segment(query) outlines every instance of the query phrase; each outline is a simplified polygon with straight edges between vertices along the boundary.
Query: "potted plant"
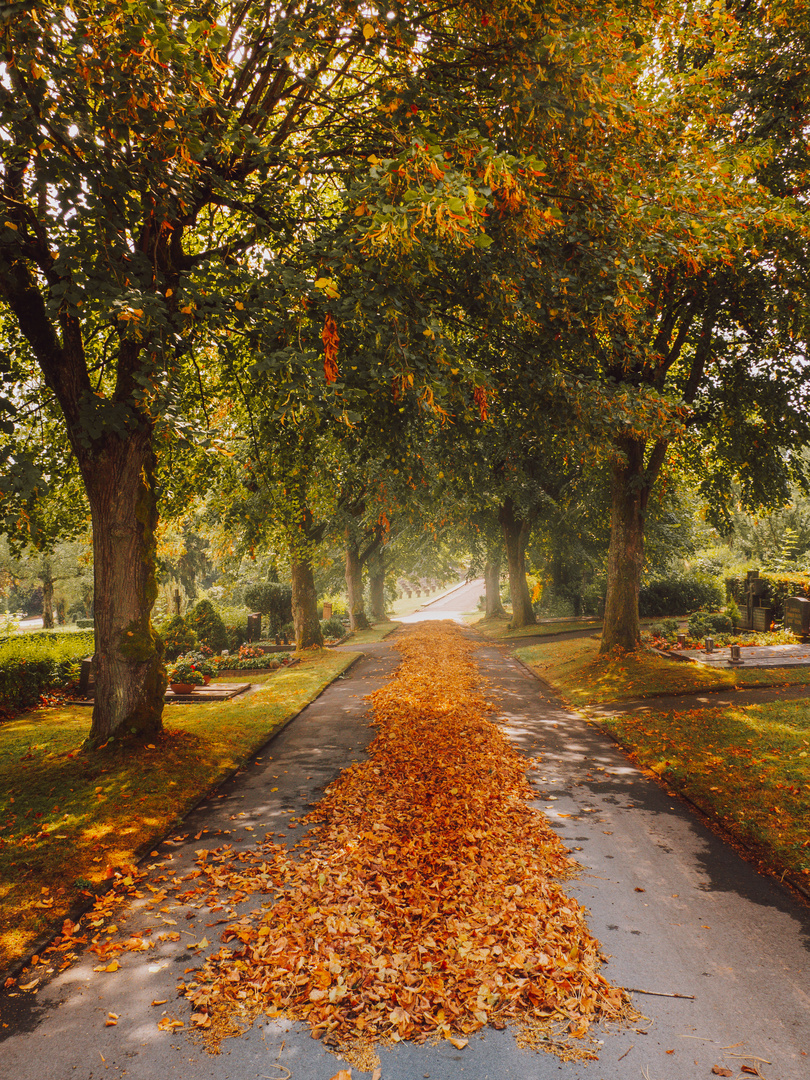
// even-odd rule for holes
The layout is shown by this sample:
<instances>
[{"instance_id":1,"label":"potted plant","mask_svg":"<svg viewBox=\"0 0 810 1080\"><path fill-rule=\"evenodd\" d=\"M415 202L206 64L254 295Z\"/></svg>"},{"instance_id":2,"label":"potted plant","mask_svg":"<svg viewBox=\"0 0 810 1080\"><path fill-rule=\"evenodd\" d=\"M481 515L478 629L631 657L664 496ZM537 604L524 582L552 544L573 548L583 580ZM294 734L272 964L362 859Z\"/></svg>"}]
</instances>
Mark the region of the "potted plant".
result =
<instances>
[{"instance_id":1,"label":"potted plant","mask_svg":"<svg viewBox=\"0 0 810 1080\"><path fill-rule=\"evenodd\" d=\"M168 670L168 678L170 687L175 694L188 694L193 692L195 686L202 686L205 682L204 674L194 664L184 659L170 666Z\"/></svg>"},{"instance_id":2,"label":"potted plant","mask_svg":"<svg viewBox=\"0 0 810 1080\"><path fill-rule=\"evenodd\" d=\"M180 660L191 664L195 669L203 674L204 678L204 684L208 685L211 679L216 673L216 668L211 659L200 650L186 653Z\"/></svg>"}]
</instances>

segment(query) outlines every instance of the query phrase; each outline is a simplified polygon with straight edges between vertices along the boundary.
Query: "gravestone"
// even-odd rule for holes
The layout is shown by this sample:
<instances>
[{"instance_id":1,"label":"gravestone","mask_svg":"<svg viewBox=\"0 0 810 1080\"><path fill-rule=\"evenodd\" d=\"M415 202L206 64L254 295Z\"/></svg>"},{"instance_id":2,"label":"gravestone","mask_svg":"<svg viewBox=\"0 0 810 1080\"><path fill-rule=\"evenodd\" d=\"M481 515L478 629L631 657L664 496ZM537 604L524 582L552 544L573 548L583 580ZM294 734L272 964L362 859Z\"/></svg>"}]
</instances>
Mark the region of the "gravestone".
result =
<instances>
[{"instance_id":1,"label":"gravestone","mask_svg":"<svg viewBox=\"0 0 810 1080\"><path fill-rule=\"evenodd\" d=\"M810 635L810 599L802 597L790 597L785 600L785 628L790 630L798 636L804 638Z\"/></svg>"},{"instance_id":2,"label":"gravestone","mask_svg":"<svg viewBox=\"0 0 810 1080\"><path fill-rule=\"evenodd\" d=\"M761 606L752 608L752 625L751 629L755 631L764 632L770 630L773 614L773 608Z\"/></svg>"},{"instance_id":3,"label":"gravestone","mask_svg":"<svg viewBox=\"0 0 810 1080\"><path fill-rule=\"evenodd\" d=\"M248 616L247 625L247 636L248 642L258 641L261 640L261 622L262 618L261 613L253 613Z\"/></svg>"},{"instance_id":4,"label":"gravestone","mask_svg":"<svg viewBox=\"0 0 810 1080\"><path fill-rule=\"evenodd\" d=\"M322 617L324 621L329 621L332 617L332 603L324 603L323 608L323 612Z\"/></svg>"},{"instance_id":5,"label":"gravestone","mask_svg":"<svg viewBox=\"0 0 810 1080\"><path fill-rule=\"evenodd\" d=\"M79 689L80 697L85 698L91 697L94 690L95 678L95 655L84 658L81 662L80 670Z\"/></svg>"}]
</instances>

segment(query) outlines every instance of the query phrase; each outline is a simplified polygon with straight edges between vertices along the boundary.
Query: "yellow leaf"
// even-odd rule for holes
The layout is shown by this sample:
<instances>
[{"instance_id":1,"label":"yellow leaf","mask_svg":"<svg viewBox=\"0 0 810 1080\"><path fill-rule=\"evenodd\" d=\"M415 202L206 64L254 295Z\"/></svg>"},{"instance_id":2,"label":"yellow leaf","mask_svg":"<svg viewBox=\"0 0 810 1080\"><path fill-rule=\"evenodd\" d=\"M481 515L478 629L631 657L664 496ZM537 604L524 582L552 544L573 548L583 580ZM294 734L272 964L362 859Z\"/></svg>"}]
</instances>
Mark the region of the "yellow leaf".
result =
<instances>
[{"instance_id":1,"label":"yellow leaf","mask_svg":"<svg viewBox=\"0 0 810 1080\"><path fill-rule=\"evenodd\" d=\"M458 1049L462 1049L468 1045L468 1040L454 1037L449 1037L448 1041L455 1047Z\"/></svg>"},{"instance_id":2,"label":"yellow leaf","mask_svg":"<svg viewBox=\"0 0 810 1080\"><path fill-rule=\"evenodd\" d=\"M374 28L370 23L366 23L363 28L363 34L365 39L368 40L374 36L375 32Z\"/></svg>"}]
</instances>

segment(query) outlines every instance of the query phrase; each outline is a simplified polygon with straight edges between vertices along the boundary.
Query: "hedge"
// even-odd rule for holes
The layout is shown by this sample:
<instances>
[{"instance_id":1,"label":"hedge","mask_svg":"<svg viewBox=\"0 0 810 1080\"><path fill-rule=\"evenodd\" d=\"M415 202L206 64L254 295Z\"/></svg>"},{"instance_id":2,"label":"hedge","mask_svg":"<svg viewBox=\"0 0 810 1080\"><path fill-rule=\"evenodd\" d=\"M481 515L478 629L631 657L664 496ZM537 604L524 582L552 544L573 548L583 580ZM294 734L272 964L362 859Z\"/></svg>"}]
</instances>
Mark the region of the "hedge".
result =
<instances>
[{"instance_id":1,"label":"hedge","mask_svg":"<svg viewBox=\"0 0 810 1080\"><path fill-rule=\"evenodd\" d=\"M41 695L50 689L67 685L74 677L76 664L94 651L93 633L46 632L19 635L7 639L0 644L0 710L17 712L37 704Z\"/></svg>"},{"instance_id":2,"label":"hedge","mask_svg":"<svg viewBox=\"0 0 810 1080\"><path fill-rule=\"evenodd\" d=\"M641 586L639 598L639 614L643 617L673 616L686 614L702 609L715 609L723 604L723 591L714 579L701 574L688 575L680 574L656 580Z\"/></svg>"}]
</instances>

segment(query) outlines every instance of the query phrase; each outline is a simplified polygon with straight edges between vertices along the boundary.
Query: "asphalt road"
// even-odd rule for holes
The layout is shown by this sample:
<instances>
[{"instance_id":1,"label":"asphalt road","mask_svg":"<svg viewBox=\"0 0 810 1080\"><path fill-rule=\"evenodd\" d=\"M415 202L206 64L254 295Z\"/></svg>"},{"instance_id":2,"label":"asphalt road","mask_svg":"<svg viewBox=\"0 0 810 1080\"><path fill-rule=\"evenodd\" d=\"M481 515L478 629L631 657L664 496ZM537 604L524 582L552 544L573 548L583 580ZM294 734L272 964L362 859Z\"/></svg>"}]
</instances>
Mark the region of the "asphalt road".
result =
<instances>
[{"instance_id":1,"label":"asphalt road","mask_svg":"<svg viewBox=\"0 0 810 1080\"><path fill-rule=\"evenodd\" d=\"M554 1056L519 1050L512 1032L486 1029L464 1047L403 1045L381 1052L383 1080L630 1080L689 1080L712 1076L712 1067L727 1068L733 1077L745 1077L740 1067L757 1068L766 1080L806 1080L810 1075L810 911L774 882L760 876L700 823L685 805L642 776L603 734L541 692L537 682L495 645L484 644L478 654L507 732L523 752L542 755L541 767L532 773L540 806L579 859L583 872L566 886L590 911L589 923L610 959L604 974L633 991L633 1000L646 1019L598 1033L603 1042L598 1063L564 1063ZM126 1076L135 1080L182 1077L186 1080L329 1080L344 1066L304 1029L266 1020L223 1045L222 1055L212 1056L184 1031L159 1031L156 1023L163 1015L189 1022L190 1006L175 993L175 978L197 962L185 946L211 933L209 911L174 902L148 912L138 904L115 920L122 930L173 925L183 930L181 942L166 941L148 954L124 953L117 973L93 973L98 957L87 957L31 994L0 1000L0 1074L16 1080L56 1080ZM364 697L392 671L397 654L387 643L368 647L368 655L273 740L254 763L194 813L178 834L186 839L164 845L150 863L158 879L165 864L181 870L192 866L195 848L231 842L237 851L268 829L279 830L305 809L344 767L361 755L371 738ZM109 1012L119 1014L116 1026L105 1026Z\"/></svg>"}]
</instances>

